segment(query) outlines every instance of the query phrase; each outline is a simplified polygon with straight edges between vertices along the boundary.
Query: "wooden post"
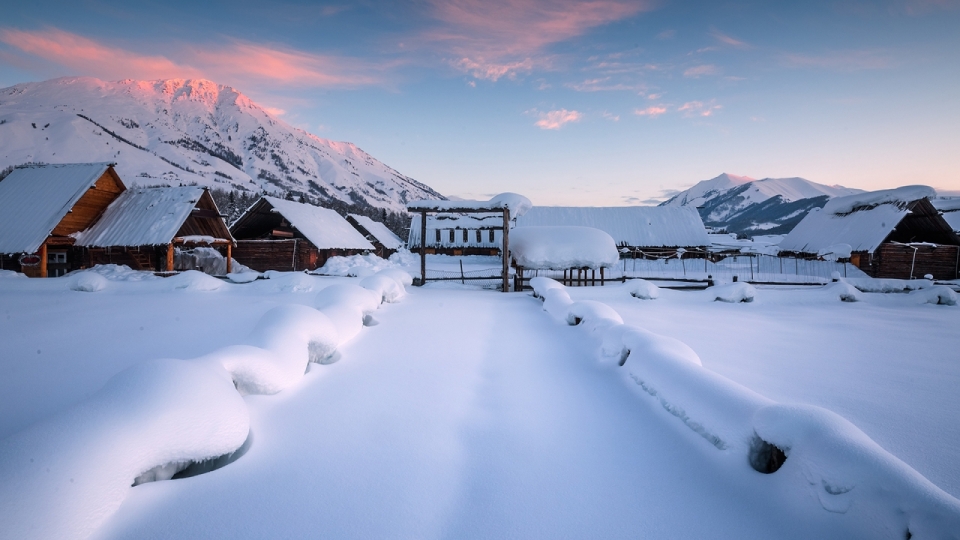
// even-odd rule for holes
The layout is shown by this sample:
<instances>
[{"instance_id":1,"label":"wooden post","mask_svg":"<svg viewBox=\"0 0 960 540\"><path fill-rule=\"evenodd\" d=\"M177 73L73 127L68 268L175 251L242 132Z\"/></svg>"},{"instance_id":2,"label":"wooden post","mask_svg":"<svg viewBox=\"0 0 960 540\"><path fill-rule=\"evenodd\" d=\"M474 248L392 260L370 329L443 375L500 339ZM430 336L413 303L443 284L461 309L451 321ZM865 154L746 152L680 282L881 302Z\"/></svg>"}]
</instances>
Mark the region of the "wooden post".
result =
<instances>
[{"instance_id":1,"label":"wooden post","mask_svg":"<svg viewBox=\"0 0 960 540\"><path fill-rule=\"evenodd\" d=\"M48 253L46 241L41 245L39 254L40 258L40 277L44 278L48 277L48 267L47 263Z\"/></svg>"},{"instance_id":2,"label":"wooden post","mask_svg":"<svg viewBox=\"0 0 960 540\"><path fill-rule=\"evenodd\" d=\"M227 244L226 265L226 273L229 274L231 273L232 261L232 242Z\"/></svg>"},{"instance_id":3,"label":"wooden post","mask_svg":"<svg viewBox=\"0 0 960 540\"><path fill-rule=\"evenodd\" d=\"M421 242L420 251L420 263L421 275L420 286L425 285L426 267L426 234L427 228L426 224L427 214L424 210L421 214L421 233L420 238Z\"/></svg>"},{"instance_id":4,"label":"wooden post","mask_svg":"<svg viewBox=\"0 0 960 540\"><path fill-rule=\"evenodd\" d=\"M509 292L509 260L510 256L509 249L509 231L510 213L509 208L503 208L503 244L502 248L503 272L502 278L503 288L503 292Z\"/></svg>"},{"instance_id":5,"label":"wooden post","mask_svg":"<svg viewBox=\"0 0 960 540\"><path fill-rule=\"evenodd\" d=\"M600 268L600 272L601 280L600 278L601 286L604 286L604 267L602 267Z\"/></svg>"},{"instance_id":6,"label":"wooden post","mask_svg":"<svg viewBox=\"0 0 960 540\"><path fill-rule=\"evenodd\" d=\"M172 272L174 268L174 247L173 243L169 243L167 248L166 257L166 265L165 270L168 272Z\"/></svg>"}]
</instances>

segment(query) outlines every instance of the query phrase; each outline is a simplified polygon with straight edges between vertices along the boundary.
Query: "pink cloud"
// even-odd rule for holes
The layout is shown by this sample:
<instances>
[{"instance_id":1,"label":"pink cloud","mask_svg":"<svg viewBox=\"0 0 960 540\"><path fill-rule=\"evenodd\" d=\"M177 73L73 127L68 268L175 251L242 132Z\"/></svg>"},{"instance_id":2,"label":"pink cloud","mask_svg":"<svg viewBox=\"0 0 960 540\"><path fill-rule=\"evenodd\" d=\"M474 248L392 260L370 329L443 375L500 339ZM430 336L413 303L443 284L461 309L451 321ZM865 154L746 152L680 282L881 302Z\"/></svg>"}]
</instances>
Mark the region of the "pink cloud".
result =
<instances>
[{"instance_id":1,"label":"pink cloud","mask_svg":"<svg viewBox=\"0 0 960 540\"><path fill-rule=\"evenodd\" d=\"M720 70L717 66L710 64L705 64L692 67L685 70L683 74L685 77L692 78L698 78L702 76L710 76L719 74Z\"/></svg>"},{"instance_id":2,"label":"pink cloud","mask_svg":"<svg viewBox=\"0 0 960 540\"><path fill-rule=\"evenodd\" d=\"M660 105L656 106L651 106L644 109L636 109L633 113L639 116L657 117L668 112L667 107Z\"/></svg>"},{"instance_id":3,"label":"pink cloud","mask_svg":"<svg viewBox=\"0 0 960 540\"><path fill-rule=\"evenodd\" d=\"M232 41L202 49L196 46L175 46L171 48L177 58L144 55L118 47L110 46L86 37L53 28L30 31L5 28L0 30L0 41L27 54L48 60L80 74L107 79L125 79L207 78L217 82L245 87L249 85L354 86L380 83L374 67L342 58L308 53L284 47L263 45L240 41Z\"/></svg>"},{"instance_id":4,"label":"pink cloud","mask_svg":"<svg viewBox=\"0 0 960 540\"><path fill-rule=\"evenodd\" d=\"M749 44L743 41L728 35L722 33L715 29L714 29L709 33L712 37L723 44L737 48L750 48Z\"/></svg>"},{"instance_id":5,"label":"pink cloud","mask_svg":"<svg viewBox=\"0 0 960 540\"><path fill-rule=\"evenodd\" d=\"M548 46L582 35L593 28L631 16L652 8L648 1L610 0L589 0L585 2L574 0L431 0L431 15L440 22L440 27L424 34L421 39L430 45L441 46L455 54L454 66L476 77L495 80L539 67L549 67L553 59L544 51Z\"/></svg>"},{"instance_id":6,"label":"pink cloud","mask_svg":"<svg viewBox=\"0 0 960 540\"><path fill-rule=\"evenodd\" d=\"M565 109L563 109L539 113L539 120L534 124L544 130L555 130L559 129L564 125L571 122L577 122L582 118L582 114L577 111L569 111Z\"/></svg>"},{"instance_id":7,"label":"pink cloud","mask_svg":"<svg viewBox=\"0 0 960 540\"><path fill-rule=\"evenodd\" d=\"M682 113L686 117L707 117L712 116L714 112L722 108L722 106L716 104L712 99L710 102L706 103L699 101L693 101L685 103L676 110Z\"/></svg>"}]
</instances>

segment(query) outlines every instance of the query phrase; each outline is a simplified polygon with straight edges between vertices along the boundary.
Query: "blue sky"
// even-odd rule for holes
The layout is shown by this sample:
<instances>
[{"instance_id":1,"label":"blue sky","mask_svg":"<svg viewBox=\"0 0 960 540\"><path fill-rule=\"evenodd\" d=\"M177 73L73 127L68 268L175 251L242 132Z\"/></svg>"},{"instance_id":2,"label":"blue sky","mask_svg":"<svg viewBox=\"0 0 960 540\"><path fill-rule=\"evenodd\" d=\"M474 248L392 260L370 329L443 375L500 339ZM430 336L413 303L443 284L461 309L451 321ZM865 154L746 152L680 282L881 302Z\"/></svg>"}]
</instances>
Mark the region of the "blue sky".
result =
<instances>
[{"instance_id":1,"label":"blue sky","mask_svg":"<svg viewBox=\"0 0 960 540\"><path fill-rule=\"evenodd\" d=\"M87 75L105 79L206 78L238 88L291 124L323 137L354 142L380 160L446 194L478 199L502 191L518 191L540 204L624 205L650 203L722 172L755 177L799 176L818 182L873 190L916 183L960 191L960 0L835 1L792 3L739 2L458 0L448 1L320 3L316 2L93 2L3 2L0 26L0 86L67 75Z\"/></svg>"}]
</instances>

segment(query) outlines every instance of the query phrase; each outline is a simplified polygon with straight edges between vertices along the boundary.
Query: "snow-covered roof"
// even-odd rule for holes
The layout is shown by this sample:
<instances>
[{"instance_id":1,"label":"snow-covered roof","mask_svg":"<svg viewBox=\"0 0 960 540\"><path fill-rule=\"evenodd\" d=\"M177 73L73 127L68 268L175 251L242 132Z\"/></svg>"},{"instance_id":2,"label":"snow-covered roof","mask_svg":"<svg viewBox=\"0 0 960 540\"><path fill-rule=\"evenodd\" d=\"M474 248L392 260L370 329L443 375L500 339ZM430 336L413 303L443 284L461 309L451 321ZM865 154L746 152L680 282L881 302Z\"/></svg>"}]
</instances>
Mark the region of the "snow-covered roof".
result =
<instances>
[{"instance_id":1,"label":"snow-covered roof","mask_svg":"<svg viewBox=\"0 0 960 540\"><path fill-rule=\"evenodd\" d=\"M519 266L532 269L542 269L595 268L615 266L619 260L619 253L613 238L605 232L595 228L576 226L528 226L511 231L510 246L511 256Z\"/></svg>"},{"instance_id":2,"label":"snow-covered roof","mask_svg":"<svg viewBox=\"0 0 960 540\"><path fill-rule=\"evenodd\" d=\"M329 209L268 196L263 196L265 200L294 227L319 249L350 249L375 250L374 246L348 222L336 212Z\"/></svg>"},{"instance_id":3,"label":"snow-covered roof","mask_svg":"<svg viewBox=\"0 0 960 540\"><path fill-rule=\"evenodd\" d=\"M77 202L96 182L112 164L105 163L56 164L18 168L11 172L0 184L0 253L34 253Z\"/></svg>"},{"instance_id":4,"label":"snow-covered roof","mask_svg":"<svg viewBox=\"0 0 960 540\"><path fill-rule=\"evenodd\" d=\"M106 210L101 218L91 228L76 234L76 245L87 247L132 246L161 245L170 243L188 218L203 194L204 188L194 186L179 187L132 188L123 192Z\"/></svg>"},{"instance_id":5,"label":"snow-covered roof","mask_svg":"<svg viewBox=\"0 0 960 540\"><path fill-rule=\"evenodd\" d=\"M487 201L463 200L422 200L409 202L407 207L410 212L429 211L452 212L479 211L491 211L500 210L505 208L509 209L511 218L520 217L532 207L531 201L524 196L514 193L505 192L498 195Z\"/></svg>"},{"instance_id":6,"label":"snow-covered roof","mask_svg":"<svg viewBox=\"0 0 960 540\"><path fill-rule=\"evenodd\" d=\"M936 195L933 189L925 186L906 186L900 188L858 194L832 199L820 210L814 209L782 240L779 247L781 251L809 253L820 253L835 245L848 244L853 252L873 252L880 246L904 217L908 215L911 203L924 198L932 198Z\"/></svg>"},{"instance_id":7,"label":"snow-covered roof","mask_svg":"<svg viewBox=\"0 0 960 540\"><path fill-rule=\"evenodd\" d=\"M960 233L960 197L954 197L952 198L939 198L931 201L936 209L940 211L942 216L954 231Z\"/></svg>"},{"instance_id":8,"label":"snow-covered roof","mask_svg":"<svg viewBox=\"0 0 960 540\"><path fill-rule=\"evenodd\" d=\"M366 216L355 214L348 214L355 221L381 244L387 249L393 250L397 249L403 245L403 241L384 224L376 221Z\"/></svg>"},{"instance_id":9,"label":"snow-covered roof","mask_svg":"<svg viewBox=\"0 0 960 540\"><path fill-rule=\"evenodd\" d=\"M550 207L536 206L517 220L517 229L532 226L554 226L571 225L597 228L611 235L617 244L623 246L648 247L684 247L709 246L710 242L702 221L695 208L671 206L657 207Z\"/></svg>"}]
</instances>

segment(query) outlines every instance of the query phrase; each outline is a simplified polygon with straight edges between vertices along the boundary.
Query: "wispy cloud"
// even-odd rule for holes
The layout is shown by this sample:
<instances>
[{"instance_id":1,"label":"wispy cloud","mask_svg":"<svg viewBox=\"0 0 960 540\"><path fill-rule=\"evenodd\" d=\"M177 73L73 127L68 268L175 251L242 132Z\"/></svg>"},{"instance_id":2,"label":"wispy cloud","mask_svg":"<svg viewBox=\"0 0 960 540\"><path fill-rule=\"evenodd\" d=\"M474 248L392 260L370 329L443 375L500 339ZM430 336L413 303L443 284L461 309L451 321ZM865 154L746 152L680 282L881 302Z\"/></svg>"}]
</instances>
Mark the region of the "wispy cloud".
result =
<instances>
[{"instance_id":1,"label":"wispy cloud","mask_svg":"<svg viewBox=\"0 0 960 540\"><path fill-rule=\"evenodd\" d=\"M602 114L603 118L614 122L618 122L620 120L620 116L618 115L614 115L614 114L607 111L604 111Z\"/></svg>"},{"instance_id":2,"label":"wispy cloud","mask_svg":"<svg viewBox=\"0 0 960 540\"><path fill-rule=\"evenodd\" d=\"M723 33L716 29L712 29L710 32L710 36L725 45L737 48L744 49L748 48L751 46L743 41Z\"/></svg>"},{"instance_id":3,"label":"wispy cloud","mask_svg":"<svg viewBox=\"0 0 960 540\"><path fill-rule=\"evenodd\" d=\"M582 119L582 113L574 110L559 109L545 112L535 112L539 116L539 120L534 125L546 130L557 130L567 123L576 122Z\"/></svg>"},{"instance_id":4,"label":"wispy cloud","mask_svg":"<svg viewBox=\"0 0 960 540\"><path fill-rule=\"evenodd\" d=\"M782 64L788 67L797 68L806 68L823 69L835 71L856 71L891 68L895 63L891 56L882 51L872 50L853 50L851 51L837 51L821 55L795 54L786 54L781 59Z\"/></svg>"},{"instance_id":5,"label":"wispy cloud","mask_svg":"<svg viewBox=\"0 0 960 540\"><path fill-rule=\"evenodd\" d=\"M586 2L575 0L508 0L500 1L478 0L430 0L431 14L441 25L425 33L421 38L425 42L443 47L454 55L453 66L476 77L495 81L504 77L512 77L535 68L549 67L553 59L546 49L551 45L579 36L596 27L629 17L651 8L652 4L646 1L614 0L593 0Z\"/></svg>"},{"instance_id":6,"label":"wispy cloud","mask_svg":"<svg viewBox=\"0 0 960 540\"><path fill-rule=\"evenodd\" d=\"M662 31L656 35L656 39L665 40L673 38L676 34L676 30L672 29L669 29Z\"/></svg>"},{"instance_id":7,"label":"wispy cloud","mask_svg":"<svg viewBox=\"0 0 960 540\"><path fill-rule=\"evenodd\" d=\"M720 70L717 66L710 64L704 64L702 65L694 66L687 69L683 72L684 77L691 78L699 78L703 76L711 76L720 74Z\"/></svg>"},{"instance_id":8,"label":"wispy cloud","mask_svg":"<svg viewBox=\"0 0 960 540\"><path fill-rule=\"evenodd\" d=\"M578 83L569 83L564 86L582 92L620 91L639 91L644 88L644 84L635 83L613 82L611 77L604 77L600 78L588 79Z\"/></svg>"},{"instance_id":9,"label":"wispy cloud","mask_svg":"<svg viewBox=\"0 0 960 540\"><path fill-rule=\"evenodd\" d=\"M218 44L204 46L176 44L170 48L169 56L145 55L55 28L36 30L23 30L4 28L0 30L0 41L29 55L42 58L71 70L75 73L109 79L205 78L242 87L257 85L314 86L318 87L371 85L382 81L377 67L350 59L309 53L281 46L260 44L237 40L228 40Z\"/></svg>"},{"instance_id":10,"label":"wispy cloud","mask_svg":"<svg viewBox=\"0 0 960 540\"><path fill-rule=\"evenodd\" d=\"M693 101L687 102L680 106L677 111L682 113L686 117L708 117L713 115L716 110L723 109L721 105L716 104L714 100L705 103L700 101Z\"/></svg>"},{"instance_id":11,"label":"wispy cloud","mask_svg":"<svg viewBox=\"0 0 960 540\"><path fill-rule=\"evenodd\" d=\"M634 110L634 114L640 116L656 117L668 112L668 107L661 105L652 106L642 109L638 109Z\"/></svg>"}]
</instances>

